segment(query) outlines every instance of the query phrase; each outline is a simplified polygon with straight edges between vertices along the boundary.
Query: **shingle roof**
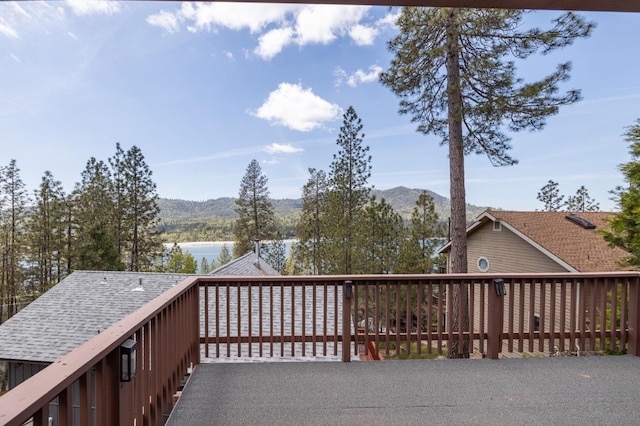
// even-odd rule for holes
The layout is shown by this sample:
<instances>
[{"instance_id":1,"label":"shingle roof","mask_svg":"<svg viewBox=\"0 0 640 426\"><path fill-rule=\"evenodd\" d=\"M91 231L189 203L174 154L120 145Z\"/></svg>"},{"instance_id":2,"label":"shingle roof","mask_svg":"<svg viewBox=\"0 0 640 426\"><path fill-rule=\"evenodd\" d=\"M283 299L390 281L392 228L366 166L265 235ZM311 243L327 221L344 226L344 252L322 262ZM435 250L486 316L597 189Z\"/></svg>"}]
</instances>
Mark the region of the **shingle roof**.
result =
<instances>
[{"instance_id":1,"label":"shingle roof","mask_svg":"<svg viewBox=\"0 0 640 426\"><path fill-rule=\"evenodd\" d=\"M184 274L76 271L0 326L0 359L39 362L52 362L79 346L95 335L139 308L188 276ZM144 291L139 290L140 278Z\"/></svg>"},{"instance_id":2,"label":"shingle roof","mask_svg":"<svg viewBox=\"0 0 640 426\"><path fill-rule=\"evenodd\" d=\"M279 276L280 274L262 259L257 262L258 259L253 251L248 253L221 266L212 271L209 275L226 276Z\"/></svg>"},{"instance_id":3,"label":"shingle roof","mask_svg":"<svg viewBox=\"0 0 640 426\"><path fill-rule=\"evenodd\" d=\"M595 225L595 229L587 229L567 219L569 212L531 212L509 211L490 211L482 214L479 218L479 224L497 221L511 227L523 236L546 250L572 267L579 272L590 272L628 270L633 268L620 266L619 262L628 255L627 251L619 247L610 247L598 231L607 228L607 219L611 217L613 213L603 212L581 212L576 214ZM478 224L471 226L468 231L470 233L479 228Z\"/></svg>"}]
</instances>

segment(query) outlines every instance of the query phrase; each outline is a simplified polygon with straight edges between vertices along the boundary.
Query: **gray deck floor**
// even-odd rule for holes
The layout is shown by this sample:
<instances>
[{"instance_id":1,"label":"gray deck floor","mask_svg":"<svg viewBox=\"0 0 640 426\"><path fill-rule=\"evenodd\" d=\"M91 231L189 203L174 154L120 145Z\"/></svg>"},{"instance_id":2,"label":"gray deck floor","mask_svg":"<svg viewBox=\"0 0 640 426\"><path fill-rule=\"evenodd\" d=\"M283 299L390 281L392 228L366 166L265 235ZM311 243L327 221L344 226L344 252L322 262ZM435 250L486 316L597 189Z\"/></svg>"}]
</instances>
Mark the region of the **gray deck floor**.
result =
<instances>
[{"instance_id":1,"label":"gray deck floor","mask_svg":"<svg viewBox=\"0 0 640 426\"><path fill-rule=\"evenodd\" d=\"M520 425L640 425L640 357L622 356L590 356L561 358L477 360L387 361L380 362L238 363L202 364L196 368L169 420L168 425L423 425L431 424Z\"/></svg>"}]
</instances>

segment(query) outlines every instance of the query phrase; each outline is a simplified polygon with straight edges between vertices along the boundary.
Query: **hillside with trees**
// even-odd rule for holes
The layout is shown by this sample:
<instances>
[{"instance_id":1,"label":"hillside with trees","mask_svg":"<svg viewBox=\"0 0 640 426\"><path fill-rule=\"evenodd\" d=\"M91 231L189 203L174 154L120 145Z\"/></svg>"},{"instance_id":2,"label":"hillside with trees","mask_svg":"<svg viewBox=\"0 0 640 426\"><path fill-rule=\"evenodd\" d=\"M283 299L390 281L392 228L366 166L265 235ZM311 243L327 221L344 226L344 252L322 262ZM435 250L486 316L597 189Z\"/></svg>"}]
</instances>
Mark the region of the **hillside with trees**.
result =
<instances>
[{"instance_id":1,"label":"hillside with trees","mask_svg":"<svg viewBox=\"0 0 640 426\"><path fill-rule=\"evenodd\" d=\"M168 243L194 241L228 241L233 240L233 229L235 220L237 216L235 212L235 198L229 197L224 197L203 201L193 201L162 198L158 199L161 236L163 241ZM446 222L450 214L450 206L449 199L434 192L426 189L399 187L383 190L373 189L370 195L380 199L384 199L402 218L406 222L410 220L413 208L421 193L425 192L433 198L436 212L441 220ZM302 211L302 198L297 199L270 199L275 215L276 222L283 231L285 239L297 237L296 225ZM487 208L468 204L467 209L467 222L471 221Z\"/></svg>"}]
</instances>

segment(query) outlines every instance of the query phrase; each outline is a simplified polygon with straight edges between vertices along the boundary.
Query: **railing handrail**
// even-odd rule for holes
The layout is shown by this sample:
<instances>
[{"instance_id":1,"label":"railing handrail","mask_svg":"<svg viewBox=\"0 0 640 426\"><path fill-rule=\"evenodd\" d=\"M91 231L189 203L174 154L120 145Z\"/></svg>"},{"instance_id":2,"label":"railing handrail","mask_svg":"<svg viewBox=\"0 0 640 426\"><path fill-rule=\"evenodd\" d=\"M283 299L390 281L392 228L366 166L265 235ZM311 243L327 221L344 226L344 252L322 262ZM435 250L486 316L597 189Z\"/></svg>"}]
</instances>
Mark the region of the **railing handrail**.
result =
<instances>
[{"instance_id":1,"label":"railing handrail","mask_svg":"<svg viewBox=\"0 0 640 426\"><path fill-rule=\"evenodd\" d=\"M0 424L5 424L5 420L9 419L17 424L25 423L39 409L53 399L67 387L88 371L139 329L152 318L197 283L197 276L185 279L140 308L114 324L25 381L4 395L0 397Z\"/></svg>"},{"instance_id":2,"label":"railing handrail","mask_svg":"<svg viewBox=\"0 0 640 426\"><path fill-rule=\"evenodd\" d=\"M464 281L483 280L489 280L497 278L508 279L516 279L527 278L532 279L539 278L548 280L552 279L602 278L613 278L618 277L623 278L640 277L640 271L618 271L616 272L570 272L548 273L507 273L443 274L380 274L358 275L315 275L293 276L262 276L258 277L236 276L200 276L194 277L199 283L232 282L242 285L249 285L260 282L267 283L271 282L284 283L290 282L294 283L307 282L338 282L351 281L355 283L359 281L373 281L380 280L405 281L426 280L430 281L437 280L460 280Z\"/></svg>"}]
</instances>

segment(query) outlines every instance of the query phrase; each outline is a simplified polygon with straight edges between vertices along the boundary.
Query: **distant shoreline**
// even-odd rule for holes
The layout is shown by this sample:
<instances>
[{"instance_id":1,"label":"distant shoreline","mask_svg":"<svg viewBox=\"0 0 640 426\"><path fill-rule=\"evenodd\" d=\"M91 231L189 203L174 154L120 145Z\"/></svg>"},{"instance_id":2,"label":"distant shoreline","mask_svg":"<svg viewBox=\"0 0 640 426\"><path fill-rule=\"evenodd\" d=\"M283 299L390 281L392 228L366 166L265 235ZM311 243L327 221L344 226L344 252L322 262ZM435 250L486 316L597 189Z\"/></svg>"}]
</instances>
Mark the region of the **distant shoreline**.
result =
<instances>
[{"instance_id":1,"label":"distant shoreline","mask_svg":"<svg viewBox=\"0 0 640 426\"><path fill-rule=\"evenodd\" d=\"M212 246L233 245L235 241L205 241L203 242L180 242L176 244L181 247L189 247L208 246ZM163 243L165 247L172 247L175 243Z\"/></svg>"},{"instance_id":2,"label":"distant shoreline","mask_svg":"<svg viewBox=\"0 0 640 426\"><path fill-rule=\"evenodd\" d=\"M203 242L180 242L176 244L182 248L195 247L216 246L221 246L225 245L229 246L233 246L234 241L205 241ZM297 241L297 239L284 239L285 244ZM166 247L172 247L175 243L162 243Z\"/></svg>"}]
</instances>

